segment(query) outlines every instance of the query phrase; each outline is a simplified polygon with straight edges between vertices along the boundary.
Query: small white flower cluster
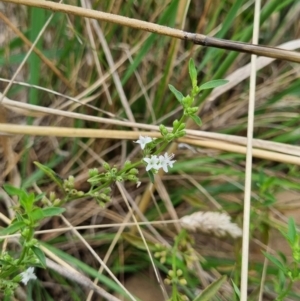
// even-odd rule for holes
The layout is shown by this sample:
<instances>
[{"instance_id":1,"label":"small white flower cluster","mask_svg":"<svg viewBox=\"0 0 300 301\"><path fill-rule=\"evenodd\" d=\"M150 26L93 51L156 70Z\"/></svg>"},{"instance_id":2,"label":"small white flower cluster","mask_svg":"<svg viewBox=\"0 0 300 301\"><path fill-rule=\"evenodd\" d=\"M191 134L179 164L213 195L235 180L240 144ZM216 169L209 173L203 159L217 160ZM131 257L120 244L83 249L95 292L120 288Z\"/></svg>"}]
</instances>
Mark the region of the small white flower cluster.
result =
<instances>
[{"instance_id":1,"label":"small white flower cluster","mask_svg":"<svg viewBox=\"0 0 300 301\"><path fill-rule=\"evenodd\" d=\"M157 170L161 168L166 172L168 172L168 167L173 167L174 162L177 162L174 160L170 160L174 158L174 154L168 155L168 153L164 153L166 154L158 156L156 155L151 155L151 157L142 159L147 163L146 170L147 171L153 169ZM146 145L147 144L151 142L152 142L152 138L145 136L147 137L140 136L138 140L134 142L140 144L141 148L144 149Z\"/></svg>"},{"instance_id":2,"label":"small white flower cluster","mask_svg":"<svg viewBox=\"0 0 300 301\"><path fill-rule=\"evenodd\" d=\"M34 267L29 267L28 269L20 274L22 278L21 281L22 282L26 285L27 285L28 281L32 279L35 280L37 279L36 275L34 273Z\"/></svg>"},{"instance_id":3,"label":"small white flower cluster","mask_svg":"<svg viewBox=\"0 0 300 301\"><path fill-rule=\"evenodd\" d=\"M188 230L193 231L199 230L204 233L214 234L218 237L224 237L227 233L234 238L242 237L242 231L237 224L231 222L231 217L225 213L213 212L203 212L199 211L187 216L182 217L180 220L182 227Z\"/></svg>"}]
</instances>

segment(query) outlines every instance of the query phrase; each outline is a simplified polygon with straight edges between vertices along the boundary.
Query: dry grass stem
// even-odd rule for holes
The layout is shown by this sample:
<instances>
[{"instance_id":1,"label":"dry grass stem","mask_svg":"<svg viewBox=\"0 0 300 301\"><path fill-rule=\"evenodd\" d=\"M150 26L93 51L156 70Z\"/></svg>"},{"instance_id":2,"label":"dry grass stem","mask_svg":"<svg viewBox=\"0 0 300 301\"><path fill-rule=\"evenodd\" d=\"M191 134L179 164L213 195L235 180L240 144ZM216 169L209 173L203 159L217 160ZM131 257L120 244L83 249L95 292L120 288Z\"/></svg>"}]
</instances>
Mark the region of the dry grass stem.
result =
<instances>
[{"instance_id":1,"label":"dry grass stem","mask_svg":"<svg viewBox=\"0 0 300 301\"><path fill-rule=\"evenodd\" d=\"M113 23L159 34L183 40L187 40L199 45L237 51L252 54L275 58L295 62L300 62L300 53L277 48L262 46L214 38L199 34L191 33L176 29L148 22L130 18L112 14L64 4L61 4L49 1L29 0L1 0L4 2L12 3L29 6L47 9L48 10L66 13Z\"/></svg>"},{"instance_id":2,"label":"dry grass stem","mask_svg":"<svg viewBox=\"0 0 300 301\"><path fill-rule=\"evenodd\" d=\"M21 125L5 124L0 124L0 132L10 134L24 134L34 136L46 136L69 137L87 137L113 139L120 139L136 140L140 135L154 137L152 138L160 137L160 133L148 132L142 132L140 131L136 132L112 130L84 129L74 128L52 127L44 126L46 127L36 126ZM177 140L180 144L181 142L201 147L209 148L236 153L245 154L247 149L243 146L217 141L193 139L191 138L181 138ZM300 157L291 155L287 155L275 152L257 149L253 149L253 156L258 158L270 160L277 162L290 163L297 165L300 165Z\"/></svg>"},{"instance_id":3,"label":"dry grass stem","mask_svg":"<svg viewBox=\"0 0 300 301\"><path fill-rule=\"evenodd\" d=\"M255 104L256 90L256 76L257 70L256 66L257 60L257 56L252 54L251 59L251 72L250 79L249 102L248 113L247 136L246 166L244 202L243 223L242 255L241 278L241 283L240 287L241 293L241 301L246 301L248 294L248 280L249 250L250 228L251 201L252 183L252 171L253 151L253 147L252 143L253 139L254 123ZM254 19L253 36L253 43L258 44L260 21L260 14L261 2L260 0L256 0L255 3Z\"/></svg>"}]
</instances>

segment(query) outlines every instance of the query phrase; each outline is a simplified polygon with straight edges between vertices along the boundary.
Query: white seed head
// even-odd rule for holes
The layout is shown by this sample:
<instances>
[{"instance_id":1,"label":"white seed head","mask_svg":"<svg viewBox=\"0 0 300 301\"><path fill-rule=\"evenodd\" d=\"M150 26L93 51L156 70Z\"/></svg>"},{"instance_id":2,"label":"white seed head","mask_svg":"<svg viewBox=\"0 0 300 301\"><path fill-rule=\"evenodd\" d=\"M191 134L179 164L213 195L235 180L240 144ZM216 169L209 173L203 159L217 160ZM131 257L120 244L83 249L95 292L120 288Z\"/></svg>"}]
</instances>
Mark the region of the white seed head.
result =
<instances>
[{"instance_id":1,"label":"white seed head","mask_svg":"<svg viewBox=\"0 0 300 301\"><path fill-rule=\"evenodd\" d=\"M194 232L198 230L204 233L213 234L219 237L223 237L228 234L234 238L242 237L242 231L237 224L231 222L231 218L228 214L224 213L214 212L203 212L199 211L187 216L182 217L180 220L182 227L186 229Z\"/></svg>"}]
</instances>

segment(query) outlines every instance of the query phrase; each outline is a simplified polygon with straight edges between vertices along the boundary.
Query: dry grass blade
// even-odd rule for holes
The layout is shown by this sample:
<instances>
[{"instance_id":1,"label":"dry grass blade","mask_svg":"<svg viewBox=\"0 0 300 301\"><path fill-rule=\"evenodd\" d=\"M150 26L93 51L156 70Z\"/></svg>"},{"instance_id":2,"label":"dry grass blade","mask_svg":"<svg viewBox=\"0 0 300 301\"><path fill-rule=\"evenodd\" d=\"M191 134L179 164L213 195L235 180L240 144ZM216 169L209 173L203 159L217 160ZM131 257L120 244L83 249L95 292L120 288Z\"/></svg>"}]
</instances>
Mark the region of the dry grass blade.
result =
<instances>
[{"instance_id":1,"label":"dry grass blade","mask_svg":"<svg viewBox=\"0 0 300 301\"><path fill-rule=\"evenodd\" d=\"M279 59L295 62L300 62L300 53L272 47L253 45L254 44L243 43L210 37L200 34L191 33L176 29L163 26L148 22L112 14L102 12L64 4L61 4L49 1L29 0L1 0L4 2L12 3L29 6L47 9L53 11L62 12L75 15L113 23L159 34L193 42L194 44L236 51Z\"/></svg>"},{"instance_id":2,"label":"dry grass blade","mask_svg":"<svg viewBox=\"0 0 300 301\"><path fill-rule=\"evenodd\" d=\"M121 300L110 294L100 287L94 284L90 279L83 275L77 272L71 271L59 265L51 260L47 259L46 261L47 265L50 269L54 270L60 274L61 275L67 278L88 288L104 298L109 301L121 301Z\"/></svg>"}]
</instances>

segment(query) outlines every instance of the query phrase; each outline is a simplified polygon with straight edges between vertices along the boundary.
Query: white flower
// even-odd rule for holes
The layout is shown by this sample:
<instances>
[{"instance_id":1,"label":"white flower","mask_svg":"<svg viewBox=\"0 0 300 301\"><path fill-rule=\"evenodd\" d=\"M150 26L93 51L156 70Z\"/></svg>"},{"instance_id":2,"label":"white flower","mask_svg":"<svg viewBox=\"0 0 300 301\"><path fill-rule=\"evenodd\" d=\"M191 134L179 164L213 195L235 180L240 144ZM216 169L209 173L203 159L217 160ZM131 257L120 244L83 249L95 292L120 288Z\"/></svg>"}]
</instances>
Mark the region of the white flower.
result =
<instances>
[{"instance_id":1,"label":"white flower","mask_svg":"<svg viewBox=\"0 0 300 301\"><path fill-rule=\"evenodd\" d=\"M144 137L140 135L139 138L140 139L134 142L140 144L141 148L144 149L146 145L147 144L151 142L152 142L152 138L151 138L147 136Z\"/></svg>"},{"instance_id":2,"label":"white flower","mask_svg":"<svg viewBox=\"0 0 300 301\"><path fill-rule=\"evenodd\" d=\"M213 212L203 212L199 211L192 214L188 216L185 216L180 219L182 227L189 230L194 231L198 230L202 232L215 235L219 237L223 237L227 234L231 235L234 239L242 236L242 231L237 224L231 222L231 217L225 213Z\"/></svg>"},{"instance_id":3,"label":"white flower","mask_svg":"<svg viewBox=\"0 0 300 301\"><path fill-rule=\"evenodd\" d=\"M146 170L147 171L151 169L159 170L157 169L162 168L166 172L168 172L168 167L173 167L173 163L177 161L173 160L171 160L174 156L174 154L171 154L169 157L168 153L163 154L165 155L160 155L159 157L156 155L151 155L151 157L149 158L144 158L143 160L147 163Z\"/></svg>"},{"instance_id":4,"label":"white flower","mask_svg":"<svg viewBox=\"0 0 300 301\"><path fill-rule=\"evenodd\" d=\"M175 160L171 161L172 158L174 158L174 154L172 154L169 156L167 152L163 155L165 156L161 155L159 156L160 166L165 172L168 172L168 166L173 167L173 163L176 162Z\"/></svg>"},{"instance_id":5,"label":"white flower","mask_svg":"<svg viewBox=\"0 0 300 301\"><path fill-rule=\"evenodd\" d=\"M22 280L20 281L23 282L26 286L28 282L28 281L32 279L34 280L37 279L36 275L34 273L34 267L29 267L27 270L21 273Z\"/></svg>"},{"instance_id":6,"label":"white flower","mask_svg":"<svg viewBox=\"0 0 300 301\"><path fill-rule=\"evenodd\" d=\"M151 155L151 157L149 158L144 158L143 160L147 163L146 170L146 171L150 171L148 170L153 169L158 170L161 166L160 167L160 162L159 158L155 155Z\"/></svg>"}]
</instances>

